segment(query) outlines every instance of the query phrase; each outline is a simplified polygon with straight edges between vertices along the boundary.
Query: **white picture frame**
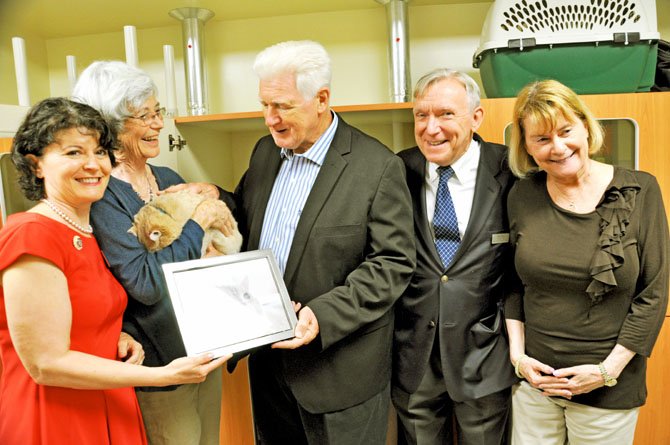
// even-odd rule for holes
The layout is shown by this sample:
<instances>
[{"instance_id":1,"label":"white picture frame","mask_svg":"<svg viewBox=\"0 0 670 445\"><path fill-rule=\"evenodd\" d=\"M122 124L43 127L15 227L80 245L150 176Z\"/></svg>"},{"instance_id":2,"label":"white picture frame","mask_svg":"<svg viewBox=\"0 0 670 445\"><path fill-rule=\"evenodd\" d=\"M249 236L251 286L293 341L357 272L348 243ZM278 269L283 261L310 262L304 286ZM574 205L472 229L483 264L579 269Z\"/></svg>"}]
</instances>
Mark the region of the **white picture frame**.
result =
<instances>
[{"instance_id":1,"label":"white picture frame","mask_svg":"<svg viewBox=\"0 0 670 445\"><path fill-rule=\"evenodd\" d=\"M211 352L216 357L257 347L294 337L294 330L297 320L292 304L272 251L268 249L166 264L162 265L167 286L188 357Z\"/></svg>"}]
</instances>

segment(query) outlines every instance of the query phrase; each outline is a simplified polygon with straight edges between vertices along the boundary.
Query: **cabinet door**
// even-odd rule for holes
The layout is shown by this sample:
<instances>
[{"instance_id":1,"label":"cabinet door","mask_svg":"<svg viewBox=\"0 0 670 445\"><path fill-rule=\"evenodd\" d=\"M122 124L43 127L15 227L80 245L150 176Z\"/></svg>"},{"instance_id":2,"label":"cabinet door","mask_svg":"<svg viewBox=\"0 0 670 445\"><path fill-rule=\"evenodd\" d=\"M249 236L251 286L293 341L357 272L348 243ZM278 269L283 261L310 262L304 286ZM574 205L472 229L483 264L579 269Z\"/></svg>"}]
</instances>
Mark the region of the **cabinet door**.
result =
<instances>
[{"instance_id":1,"label":"cabinet door","mask_svg":"<svg viewBox=\"0 0 670 445\"><path fill-rule=\"evenodd\" d=\"M8 152L10 151L13 138L0 138L0 153L3 152Z\"/></svg>"},{"instance_id":2,"label":"cabinet door","mask_svg":"<svg viewBox=\"0 0 670 445\"><path fill-rule=\"evenodd\" d=\"M223 375L220 440L221 444L254 445L254 439L250 392L248 373L248 362L246 358L238 363L236 369L232 374L227 372L224 365Z\"/></svg>"},{"instance_id":3,"label":"cabinet door","mask_svg":"<svg viewBox=\"0 0 670 445\"><path fill-rule=\"evenodd\" d=\"M670 355L670 317L666 316L664 324L654 348L651 357L648 362L647 379L648 398L646 404L641 408L634 441L635 445L664 444L670 444L670 422L666 419L670 409L670 376L668 372L668 362Z\"/></svg>"}]
</instances>

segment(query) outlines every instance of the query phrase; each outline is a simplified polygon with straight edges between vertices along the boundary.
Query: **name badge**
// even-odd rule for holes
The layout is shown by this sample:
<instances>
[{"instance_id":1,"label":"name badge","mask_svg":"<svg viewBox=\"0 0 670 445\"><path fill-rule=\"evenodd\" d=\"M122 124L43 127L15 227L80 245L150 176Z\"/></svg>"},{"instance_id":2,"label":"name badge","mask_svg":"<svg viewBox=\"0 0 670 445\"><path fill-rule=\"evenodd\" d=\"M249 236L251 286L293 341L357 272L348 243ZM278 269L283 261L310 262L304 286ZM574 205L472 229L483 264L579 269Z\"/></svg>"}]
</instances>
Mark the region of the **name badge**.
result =
<instances>
[{"instance_id":1,"label":"name badge","mask_svg":"<svg viewBox=\"0 0 670 445\"><path fill-rule=\"evenodd\" d=\"M491 242L493 245L500 244L509 243L510 237L509 233L495 233L497 234L492 234L492 237Z\"/></svg>"}]
</instances>

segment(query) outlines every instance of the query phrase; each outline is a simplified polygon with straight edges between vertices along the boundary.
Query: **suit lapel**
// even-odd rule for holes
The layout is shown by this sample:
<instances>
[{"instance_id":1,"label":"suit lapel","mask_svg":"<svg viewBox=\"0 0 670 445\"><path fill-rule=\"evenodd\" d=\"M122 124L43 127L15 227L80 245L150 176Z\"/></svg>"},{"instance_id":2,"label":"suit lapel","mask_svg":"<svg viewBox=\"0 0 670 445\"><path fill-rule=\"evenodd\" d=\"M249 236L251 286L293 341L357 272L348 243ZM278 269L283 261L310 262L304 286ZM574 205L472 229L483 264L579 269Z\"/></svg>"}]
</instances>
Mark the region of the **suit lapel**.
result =
<instances>
[{"instance_id":1,"label":"suit lapel","mask_svg":"<svg viewBox=\"0 0 670 445\"><path fill-rule=\"evenodd\" d=\"M290 284L302 256L313 226L323 207L326 203L338 180L347 165L345 157L351 150L351 131L349 127L340 117L337 129L320 170L300 216L287 262L284 278L285 283Z\"/></svg>"},{"instance_id":2,"label":"suit lapel","mask_svg":"<svg viewBox=\"0 0 670 445\"><path fill-rule=\"evenodd\" d=\"M258 198L257 204L253 210L253 214L251 218L252 223L249 229L249 238L248 243L249 249L257 249L259 245L264 217L271 192L277 175L281 165L281 149L272 142L273 148L259 152L262 158L257 164L263 167L264 172L261 176L260 183L256 191Z\"/></svg>"},{"instance_id":3,"label":"suit lapel","mask_svg":"<svg viewBox=\"0 0 670 445\"><path fill-rule=\"evenodd\" d=\"M469 248L469 246L474 240L479 239L479 235L497 199L499 199L502 187L497 178L500 171L500 159L492 150L488 149L488 144L484 142L476 134L475 136L481 144L480 157L473 201L470 218L459 249L454 259L454 264Z\"/></svg>"},{"instance_id":4,"label":"suit lapel","mask_svg":"<svg viewBox=\"0 0 670 445\"><path fill-rule=\"evenodd\" d=\"M425 191L426 159L417 147L412 155L407 157L407 167L408 171L407 180L409 189L412 196L417 241L424 245L427 252L427 258L431 258L431 265L437 270L442 271L443 267L438 253L435 246L433 231L429 222L427 215L425 196Z\"/></svg>"}]
</instances>

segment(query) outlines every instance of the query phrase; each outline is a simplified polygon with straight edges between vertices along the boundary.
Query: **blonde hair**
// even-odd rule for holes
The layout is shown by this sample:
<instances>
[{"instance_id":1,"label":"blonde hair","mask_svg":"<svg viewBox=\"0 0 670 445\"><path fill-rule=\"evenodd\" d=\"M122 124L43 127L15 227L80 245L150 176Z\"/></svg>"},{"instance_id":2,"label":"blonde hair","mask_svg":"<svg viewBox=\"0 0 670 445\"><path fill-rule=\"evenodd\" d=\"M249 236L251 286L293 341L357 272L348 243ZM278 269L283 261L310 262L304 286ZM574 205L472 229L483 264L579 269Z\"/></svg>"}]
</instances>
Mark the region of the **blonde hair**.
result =
<instances>
[{"instance_id":1,"label":"blonde hair","mask_svg":"<svg viewBox=\"0 0 670 445\"><path fill-rule=\"evenodd\" d=\"M513 173L520 178L526 177L538 170L538 166L527 151L523 121L528 118L533 122L542 124L549 129L554 129L559 118L563 117L567 119L576 118L582 121L587 131L589 144L588 151L589 155L593 155L601 149L604 138L604 134L602 128L591 112L570 88L555 80L543 80L526 85L517 96L513 111L512 130L510 139L509 166Z\"/></svg>"}]
</instances>

